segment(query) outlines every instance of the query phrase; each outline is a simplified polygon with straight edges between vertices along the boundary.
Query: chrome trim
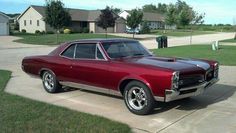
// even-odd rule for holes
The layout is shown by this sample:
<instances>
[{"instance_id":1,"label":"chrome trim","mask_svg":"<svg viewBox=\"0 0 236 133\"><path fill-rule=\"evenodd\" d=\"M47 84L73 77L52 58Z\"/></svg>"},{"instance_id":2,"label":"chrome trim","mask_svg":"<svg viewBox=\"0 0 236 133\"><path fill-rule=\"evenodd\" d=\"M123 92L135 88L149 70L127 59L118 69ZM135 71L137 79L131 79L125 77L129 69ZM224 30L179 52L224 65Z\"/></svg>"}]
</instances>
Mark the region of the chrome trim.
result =
<instances>
[{"instance_id":1,"label":"chrome trim","mask_svg":"<svg viewBox=\"0 0 236 133\"><path fill-rule=\"evenodd\" d=\"M165 102L165 98L164 97L154 96L154 99L157 101Z\"/></svg>"},{"instance_id":2,"label":"chrome trim","mask_svg":"<svg viewBox=\"0 0 236 133\"><path fill-rule=\"evenodd\" d=\"M59 83L64 86L66 86L80 89L89 90L91 91L103 93L117 96L121 96L122 97L121 93L118 91L105 88L93 86L84 84L77 83L65 81L60 81Z\"/></svg>"},{"instance_id":3,"label":"chrome trim","mask_svg":"<svg viewBox=\"0 0 236 133\"><path fill-rule=\"evenodd\" d=\"M100 47L99 43L80 43L76 42L74 43L70 43L67 47L62 50L62 52L60 52L59 56L65 58L73 60L90 60L103 61L107 61L108 60L103 51L102 49L101 51L101 45ZM99 49L102 54L102 55L104 59L98 59L97 57L97 53L94 54L96 55L95 59L91 59L81 58L75 58L76 51L77 49L77 45L79 44L96 44L96 48L95 52L97 52L97 47ZM74 51L73 58L70 58L62 55L63 51L64 53L66 49L67 50L71 45L76 45Z\"/></svg>"},{"instance_id":4,"label":"chrome trim","mask_svg":"<svg viewBox=\"0 0 236 133\"><path fill-rule=\"evenodd\" d=\"M176 100L185 98L193 96L196 96L203 93L205 90L220 80L217 78L215 78L211 80L212 81L206 82L204 83L199 85L185 88L181 88L180 90L171 89L173 90L165 90L165 97L154 96L155 100L157 101L168 102ZM180 95L181 90L182 91L191 90L194 89L198 89L194 92Z\"/></svg>"},{"instance_id":5,"label":"chrome trim","mask_svg":"<svg viewBox=\"0 0 236 133\"><path fill-rule=\"evenodd\" d=\"M106 60L108 60L104 52L101 47L100 43L97 43L97 46L101 53L102 53L104 60L108 61ZM97 56L96 55L96 57L97 57Z\"/></svg>"}]
</instances>

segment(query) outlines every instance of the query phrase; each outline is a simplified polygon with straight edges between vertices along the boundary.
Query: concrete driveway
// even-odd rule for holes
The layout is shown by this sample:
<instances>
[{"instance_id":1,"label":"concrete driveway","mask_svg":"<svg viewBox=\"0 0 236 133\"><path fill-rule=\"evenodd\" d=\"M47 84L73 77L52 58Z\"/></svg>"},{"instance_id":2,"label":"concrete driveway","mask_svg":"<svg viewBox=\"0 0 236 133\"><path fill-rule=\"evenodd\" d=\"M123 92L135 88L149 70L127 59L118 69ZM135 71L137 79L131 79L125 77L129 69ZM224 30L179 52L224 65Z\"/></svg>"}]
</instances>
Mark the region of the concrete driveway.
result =
<instances>
[{"instance_id":1,"label":"concrete driveway","mask_svg":"<svg viewBox=\"0 0 236 133\"><path fill-rule=\"evenodd\" d=\"M44 90L40 79L35 79L30 77L21 71L21 61L23 57L30 55L37 55L49 53L55 47L40 46L11 43L11 41L3 41L14 39L12 38L4 39L0 36L0 69L5 69L13 71L12 77L6 88L6 92L13 94L48 103L69 108L75 110L98 115L128 124L136 132L161 132L174 133L183 132L187 133L191 132L195 133L199 132L204 133L215 132L219 133L226 132L236 132L236 93L235 95L236 87L236 77L235 79L236 71L236 67L220 66L220 82L210 88L202 95L188 99L167 103L156 103L156 108L153 114L145 116L138 116L129 112L121 98L114 97L97 93L85 91L77 89L69 89L64 92L56 94L47 94Z\"/></svg>"},{"instance_id":2,"label":"concrete driveway","mask_svg":"<svg viewBox=\"0 0 236 133\"><path fill-rule=\"evenodd\" d=\"M212 34L200 35L192 36L192 44L211 44L215 41L223 40L228 39L232 39L234 37L235 33L215 33L217 34ZM189 36L187 37L169 37L168 40L168 46L170 47L184 45L190 45L190 38ZM157 48L157 44L156 40L152 38L153 39L149 39L141 40L140 42L145 45L148 49L153 49Z\"/></svg>"}]
</instances>

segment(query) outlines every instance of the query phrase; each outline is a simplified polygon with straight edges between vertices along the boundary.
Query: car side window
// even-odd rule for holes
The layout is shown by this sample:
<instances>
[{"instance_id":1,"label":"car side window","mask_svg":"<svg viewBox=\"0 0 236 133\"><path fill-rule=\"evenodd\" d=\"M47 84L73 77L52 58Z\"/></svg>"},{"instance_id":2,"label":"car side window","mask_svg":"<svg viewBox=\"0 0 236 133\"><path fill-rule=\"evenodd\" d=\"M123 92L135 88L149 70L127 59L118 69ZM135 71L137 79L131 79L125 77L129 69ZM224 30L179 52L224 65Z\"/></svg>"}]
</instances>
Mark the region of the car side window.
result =
<instances>
[{"instance_id":1,"label":"car side window","mask_svg":"<svg viewBox=\"0 0 236 133\"><path fill-rule=\"evenodd\" d=\"M96 49L96 44L78 44L77 43L76 48L75 58L80 59L96 59L95 55Z\"/></svg>"},{"instance_id":2,"label":"car side window","mask_svg":"<svg viewBox=\"0 0 236 133\"><path fill-rule=\"evenodd\" d=\"M72 45L65 50L61 55L69 58L74 58L74 54L75 46L74 44Z\"/></svg>"}]
</instances>

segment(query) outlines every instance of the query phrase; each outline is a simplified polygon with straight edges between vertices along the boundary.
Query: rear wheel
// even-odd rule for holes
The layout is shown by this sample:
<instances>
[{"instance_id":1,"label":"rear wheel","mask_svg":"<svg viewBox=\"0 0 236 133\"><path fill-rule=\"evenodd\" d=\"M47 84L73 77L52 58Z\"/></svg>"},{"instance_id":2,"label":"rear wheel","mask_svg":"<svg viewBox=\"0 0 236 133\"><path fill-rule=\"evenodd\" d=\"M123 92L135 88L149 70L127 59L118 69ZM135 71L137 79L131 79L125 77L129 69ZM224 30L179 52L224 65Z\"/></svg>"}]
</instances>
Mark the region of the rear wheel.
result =
<instances>
[{"instance_id":1,"label":"rear wheel","mask_svg":"<svg viewBox=\"0 0 236 133\"><path fill-rule=\"evenodd\" d=\"M125 103L129 110L133 113L139 115L143 115L148 114L153 110L155 101L151 92L150 93L150 89L144 84L140 82L136 81L131 81L125 88L124 93L124 97Z\"/></svg>"},{"instance_id":2,"label":"rear wheel","mask_svg":"<svg viewBox=\"0 0 236 133\"><path fill-rule=\"evenodd\" d=\"M45 71L43 74L42 79L44 88L47 92L51 93L55 93L59 91L62 87L57 80L55 75L51 72L49 71Z\"/></svg>"}]
</instances>

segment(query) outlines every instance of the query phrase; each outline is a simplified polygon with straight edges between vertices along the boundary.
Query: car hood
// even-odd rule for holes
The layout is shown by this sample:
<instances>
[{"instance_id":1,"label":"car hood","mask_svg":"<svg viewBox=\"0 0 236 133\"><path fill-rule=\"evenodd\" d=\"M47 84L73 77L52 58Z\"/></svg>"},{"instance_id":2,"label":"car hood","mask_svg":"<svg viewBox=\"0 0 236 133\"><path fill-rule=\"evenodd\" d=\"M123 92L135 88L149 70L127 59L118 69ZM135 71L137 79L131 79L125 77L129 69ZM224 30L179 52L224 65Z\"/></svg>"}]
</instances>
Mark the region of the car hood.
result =
<instances>
[{"instance_id":1,"label":"car hood","mask_svg":"<svg viewBox=\"0 0 236 133\"><path fill-rule=\"evenodd\" d=\"M209 69L210 67L209 63L199 60L192 59L178 58L156 57L151 56L151 57L133 58L128 58L123 60L123 61L134 64L138 64L149 65L151 66L164 68L173 70L174 71L192 70L197 70L201 69L205 70L205 71Z\"/></svg>"}]
</instances>

